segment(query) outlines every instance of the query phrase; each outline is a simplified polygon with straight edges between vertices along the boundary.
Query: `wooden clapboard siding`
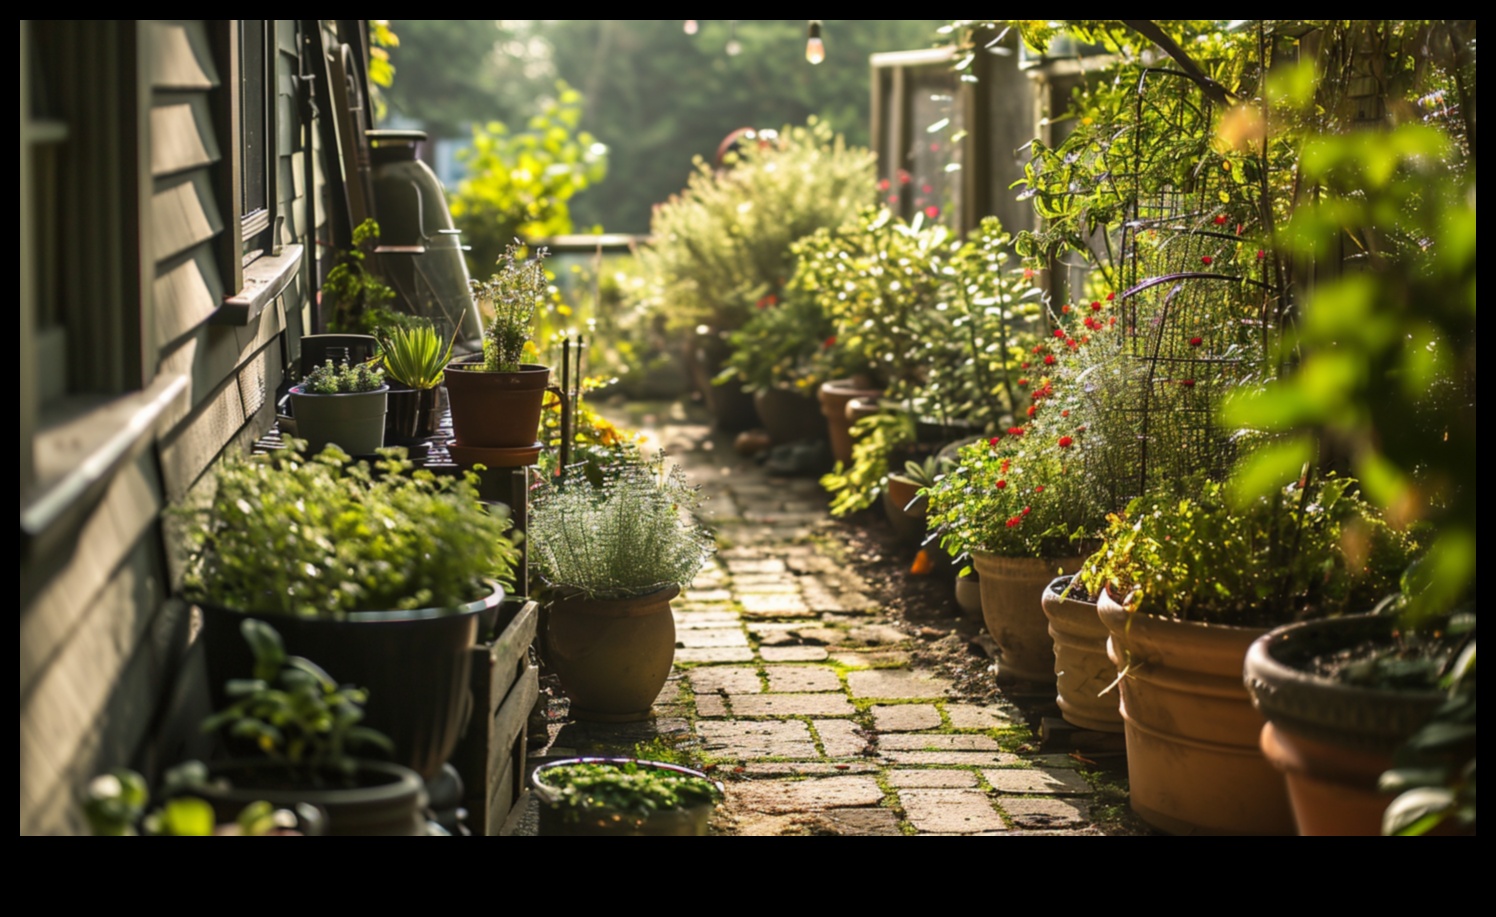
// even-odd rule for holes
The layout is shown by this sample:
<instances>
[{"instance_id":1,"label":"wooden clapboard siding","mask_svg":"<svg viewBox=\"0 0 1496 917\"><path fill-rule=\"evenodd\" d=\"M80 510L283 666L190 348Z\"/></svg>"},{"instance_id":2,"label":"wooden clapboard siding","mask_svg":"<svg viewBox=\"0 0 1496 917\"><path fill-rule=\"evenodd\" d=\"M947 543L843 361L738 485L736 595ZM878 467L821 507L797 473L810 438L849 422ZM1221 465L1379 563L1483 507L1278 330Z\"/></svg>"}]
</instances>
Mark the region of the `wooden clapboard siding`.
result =
<instances>
[{"instance_id":1,"label":"wooden clapboard siding","mask_svg":"<svg viewBox=\"0 0 1496 917\"><path fill-rule=\"evenodd\" d=\"M152 199L151 211L154 239L152 255L157 262L165 261L210 241L225 228L206 171L197 170L184 176L157 181Z\"/></svg>"},{"instance_id":2,"label":"wooden clapboard siding","mask_svg":"<svg viewBox=\"0 0 1496 917\"><path fill-rule=\"evenodd\" d=\"M160 89L210 90L220 85L217 66L213 58L206 22L201 20L175 21L158 20L148 23L151 45L150 72L153 86Z\"/></svg>"}]
</instances>

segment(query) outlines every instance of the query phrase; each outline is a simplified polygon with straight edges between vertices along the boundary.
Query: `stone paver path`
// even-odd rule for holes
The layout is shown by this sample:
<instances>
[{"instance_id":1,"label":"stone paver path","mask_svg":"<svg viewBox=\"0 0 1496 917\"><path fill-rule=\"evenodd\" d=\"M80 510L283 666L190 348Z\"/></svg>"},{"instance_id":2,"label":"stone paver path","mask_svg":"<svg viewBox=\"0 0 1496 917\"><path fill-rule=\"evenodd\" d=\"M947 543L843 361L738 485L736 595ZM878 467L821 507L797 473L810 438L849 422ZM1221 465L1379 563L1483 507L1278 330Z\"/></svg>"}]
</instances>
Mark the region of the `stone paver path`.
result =
<instances>
[{"instance_id":1,"label":"stone paver path","mask_svg":"<svg viewBox=\"0 0 1496 917\"><path fill-rule=\"evenodd\" d=\"M706 493L705 516L717 532L722 550L675 606L678 640L676 671L657 704L655 722L628 729L567 726L548 753L598 751L598 744L663 741L705 763L728 790L718 833L748 835L1091 835L1091 787L1067 757L1026 755L1020 751L1031 738L1018 710L1003 703L985 707L961 702L948 680L910 665L911 638L868 597L875 591L850 569L815 480L769 478L756 465L728 452L705 426L666 422L652 430Z\"/></svg>"}]
</instances>

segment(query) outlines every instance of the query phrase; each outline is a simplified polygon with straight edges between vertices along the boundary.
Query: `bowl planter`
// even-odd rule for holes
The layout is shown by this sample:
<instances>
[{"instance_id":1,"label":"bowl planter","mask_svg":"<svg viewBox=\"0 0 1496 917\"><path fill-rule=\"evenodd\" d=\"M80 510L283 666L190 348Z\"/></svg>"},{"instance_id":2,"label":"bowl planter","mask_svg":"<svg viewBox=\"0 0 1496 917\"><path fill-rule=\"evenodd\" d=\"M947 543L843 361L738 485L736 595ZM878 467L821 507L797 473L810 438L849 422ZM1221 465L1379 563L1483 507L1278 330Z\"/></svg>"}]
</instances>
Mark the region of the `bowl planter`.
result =
<instances>
[{"instance_id":1,"label":"bowl planter","mask_svg":"<svg viewBox=\"0 0 1496 917\"><path fill-rule=\"evenodd\" d=\"M519 372L486 372L473 362L454 362L448 366L445 375L452 419L454 441L461 446L483 448L521 448L533 445L537 440L544 401L550 385L550 369L543 365L524 364Z\"/></svg>"},{"instance_id":2,"label":"bowl planter","mask_svg":"<svg viewBox=\"0 0 1496 917\"><path fill-rule=\"evenodd\" d=\"M814 440L824 440L828 434L816 399L784 385L758 390L753 396L754 407L773 444L778 445Z\"/></svg>"},{"instance_id":3,"label":"bowl planter","mask_svg":"<svg viewBox=\"0 0 1496 917\"><path fill-rule=\"evenodd\" d=\"M674 663L675 627L670 602L681 591L676 585L643 596L619 599L595 599L576 594L558 599L551 607L546 634L547 656L572 702L571 715L577 719L613 722L631 722L647 719Z\"/></svg>"},{"instance_id":4,"label":"bowl planter","mask_svg":"<svg viewBox=\"0 0 1496 917\"><path fill-rule=\"evenodd\" d=\"M239 810L249 803L265 800L277 808L292 808L302 804L313 805L325 815L324 834L328 836L425 836L427 795L420 776L408 768L388 763L359 760L352 786L342 785L340 778L329 776L327 786L309 786L290 779L284 767L266 761L243 759L210 764L208 782L186 792L210 802L220 822L232 822Z\"/></svg>"},{"instance_id":5,"label":"bowl planter","mask_svg":"<svg viewBox=\"0 0 1496 917\"><path fill-rule=\"evenodd\" d=\"M617 758L574 758L554 762L537 767L532 775L532 784L539 801L539 835L544 836L709 836L709 818L714 807L713 801L693 801L683 806L653 809L644 813L623 811L602 805L577 810L565 807L557 773L560 769L578 765L597 765L621 769L631 765L640 771L657 776L690 778L711 782L704 774L694 770L664 763ZM717 796L721 791L720 784L714 784Z\"/></svg>"},{"instance_id":6,"label":"bowl planter","mask_svg":"<svg viewBox=\"0 0 1496 917\"><path fill-rule=\"evenodd\" d=\"M824 382L819 391L819 399L826 421L834 458L841 463L848 465L853 461L852 448L854 440L851 431L852 421L847 414L848 402L858 398L876 400L882 392L866 384L865 380L842 379Z\"/></svg>"},{"instance_id":7,"label":"bowl planter","mask_svg":"<svg viewBox=\"0 0 1496 917\"><path fill-rule=\"evenodd\" d=\"M1108 592L1098 598L1098 611L1109 632L1108 651L1113 662L1125 673L1120 683L1132 807L1146 822L1174 834L1229 835L1292 835L1293 821L1283 780L1257 749L1264 718L1253 707L1241 678L1247 649L1266 630L1180 621L1129 611Z\"/></svg>"},{"instance_id":8,"label":"bowl planter","mask_svg":"<svg viewBox=\"0 0 1496 917\"><path fill-rule=\"evenodd\" d=\"M1445 692L1378 689L1346 684L1305 670L1314 657L1367 643L1389 640L1397 619L1379 616L1357 616L1299 623L1275 629L1252 643L1246 658L1245 683L1258 709L1267 720L1260 733L1261 751L1285 777L1298 829L1302 836L1380 836L1383 812L1394 797L1377 791L1378 777L1392 765L1394 752L1448 699Z\"/></svg>"},{"instance_id":9,"label":"bowl planter","mask_svg":"<svg viewBox=\"0 0 1496 917\"><path fill-rule=\"evenodd\" d=\"M1063 594L1073 577L1065 576L1054 579L1043 591L1042 603L1053 645L1058 705L1064 720L1080 728L1109 733L1124 732L1115 685L1117 681L1117 669L1107 654L1108 629L1099 617L1096 602Z\"/></svg>"},{"instance_id":10,"label":"bowl planter","mask_svg":"<svg viewBox=\"0 0 1496 917\"><path fill-rule=\"evenodd\" d=\"M240 634L240 621L251 616L269 622L280 632L288 653L313 659L345 681L369 690L365 724L386 734L394 742L397 759L427 779L435 775L450 755L473 708L470 691L471 649L476 641L480 613L499 607L505 591L495 582L489 595L457 608L352 612L343 620L245 613L200 602L204 620L203 637L215 709L228 705L221 687L225 680L253 670L253 656Z\"/></svg>"},{"instance_id":11,"label":"bowl planter","mask_svg":"<svg viewBox=\"0 0 1496 917\"><path fill-rule=\"evenodd\" d=\"M316 394L305 392L299 384L290 388L291 416L291 432L308 442L307 454L315 454L333 442L350 455L371 455L383 446L389 390L388 384L369 392L330 394Z\"/></svg>"},{"instance_id":12,"label":"bowl planter","mask_svg":"<svg viewBox=\"0 0 1496 917\"><path fill-rule=\"evenodd\" d=\"M983 620L997 647L996 675L1001 679L1028 681L1043 684L1054 684L1054 650L1042 604L1043 593L1056 574L1078 570L1084 558L1049 559L1004 557L978 552L971 555L980 581Z\"/></svg>"}]
</instances>

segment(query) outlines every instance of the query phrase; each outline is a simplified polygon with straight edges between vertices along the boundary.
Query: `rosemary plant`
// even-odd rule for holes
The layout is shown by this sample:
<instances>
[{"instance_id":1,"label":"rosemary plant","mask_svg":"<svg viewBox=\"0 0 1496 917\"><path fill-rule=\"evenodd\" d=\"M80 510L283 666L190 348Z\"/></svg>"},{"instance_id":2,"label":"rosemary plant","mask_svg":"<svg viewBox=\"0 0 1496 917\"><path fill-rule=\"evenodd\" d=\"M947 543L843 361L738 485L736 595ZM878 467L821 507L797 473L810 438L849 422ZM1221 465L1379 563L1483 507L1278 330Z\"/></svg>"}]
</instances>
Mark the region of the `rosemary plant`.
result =
<instances>
[{"instance_id":1,"label":"rosemary plant","mask_svg":"<svg viewBox=\"0 0 1496 917\"><path fill-rule=\"evenodd\" d=\"M384 385L384 371L372 363L363 363L351 367L346 361L336 367L330 359L323 364L314 368L302 382L301 389L305 394L327 395L374 392Z\"/></svg>"},{"instance_id":2,"label":"rosemary plant","mask_svg":"<svg viewBox=\"0 0 1496 917\"><path fill-rule=\"evenodd\" d=\"M481 313L492 313L484 337L484 357L483 370L487 372L519 372L526 348L531 342L539 303L546 295L549 283L543 262L549 251L543 247L538 249L533 259L519 260L518 255L521 245L517 240L506 249L499 263L499 270L486 282L472 281L472 291Z\"/></svg>"}]
</instances>

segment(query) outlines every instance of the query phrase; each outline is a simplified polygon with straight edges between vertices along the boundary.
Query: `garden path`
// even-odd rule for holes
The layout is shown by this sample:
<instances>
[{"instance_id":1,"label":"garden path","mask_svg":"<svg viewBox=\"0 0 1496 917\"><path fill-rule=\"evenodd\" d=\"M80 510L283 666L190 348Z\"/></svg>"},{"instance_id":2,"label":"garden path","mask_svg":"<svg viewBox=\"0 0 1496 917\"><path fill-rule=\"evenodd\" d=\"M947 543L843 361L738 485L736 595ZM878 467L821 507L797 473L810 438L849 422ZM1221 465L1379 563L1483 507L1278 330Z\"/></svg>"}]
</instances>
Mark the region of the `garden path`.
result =
<instances>
[{"instance_id":1,"label":"garden path","mask_svg":"<svg viewBox=\"0 0 1496 917\"><path fill-rule=\"evenodd\" d=\"M908 624L883 606L880 587L858 572L847 526L828 517L824 495L814 480L770 478L754 463L733 453L726 440L676 408L629 421L682 465L707 496L704 514L719 536L720 552L674 606L678 636L675 671L656 703L654 722L621 727L565 722L563 700L552 703L550 741L542 756L640 752L703 765L727 787L713 833L725 835L1094 835L1137 832L1126 817L1105 814L1101 801L1117 802L1117 791L1097 793L1084 757L1039 752L1024 711L994 686L980 659L976 667L988 684L976 693L921 662L921 644L946 634L942 629Z\"/></svg>"}]
</instances>

